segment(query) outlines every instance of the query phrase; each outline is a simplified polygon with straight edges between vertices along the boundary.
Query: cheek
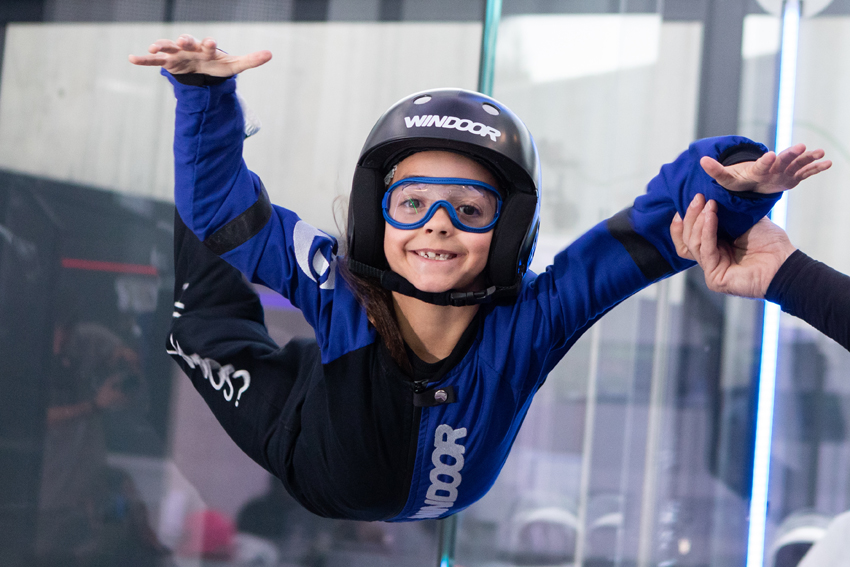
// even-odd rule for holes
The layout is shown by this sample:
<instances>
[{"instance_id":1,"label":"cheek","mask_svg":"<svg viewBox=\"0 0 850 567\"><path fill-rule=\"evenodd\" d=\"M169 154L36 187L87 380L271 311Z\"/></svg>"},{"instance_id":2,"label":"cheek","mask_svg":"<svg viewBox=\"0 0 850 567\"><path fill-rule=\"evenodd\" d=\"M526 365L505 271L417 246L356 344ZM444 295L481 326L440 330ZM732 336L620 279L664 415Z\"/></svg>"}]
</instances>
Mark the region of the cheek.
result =
<instances>
[{"instance_id":1,"label":"cheek","mask_svg":"<svg viewBox=\"0 0 850 567\"><path fill-rule=\"evenodd\" d=\"M394 271L397 266L399 261L404 255L404 238L403 231L390 226L386 224L384 235L384 252L390 267Z\"/></svg>"},{"instance_id":2,"label":"cheek","mask_svg":"<svg viewBox=\"0 0 850 567\"><path fill-rule=\"evenodd\" d=\"M482 272L486 265L489 255L490 247L492 240L492 230L491 232L479 235L477 234L469 234L473 237L469 241L467 247L474 262L475 268Z\"/></svg>"}]
</instances>

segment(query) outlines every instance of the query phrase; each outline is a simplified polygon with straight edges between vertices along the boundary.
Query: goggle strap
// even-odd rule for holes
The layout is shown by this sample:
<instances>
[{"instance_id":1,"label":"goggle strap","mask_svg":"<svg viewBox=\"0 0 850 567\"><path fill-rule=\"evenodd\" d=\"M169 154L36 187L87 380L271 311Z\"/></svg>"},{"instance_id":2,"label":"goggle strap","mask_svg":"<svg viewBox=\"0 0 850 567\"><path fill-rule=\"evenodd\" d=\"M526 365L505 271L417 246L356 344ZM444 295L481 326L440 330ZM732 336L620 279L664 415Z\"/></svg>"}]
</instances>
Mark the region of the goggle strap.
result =
<instances>
[{"instance_id":1,"label":"goggle strap","mask_svg":"<svg viewBox=\"0 0 850 567\"><path fill-rule=\"evenodd\" d=\"M348 260L348 266L350 271L355 274L360 276L374 278L380 280L384 274L384 270L380 270L369 265L355 260L349 257Z\"/></svg>"}]
</instances>

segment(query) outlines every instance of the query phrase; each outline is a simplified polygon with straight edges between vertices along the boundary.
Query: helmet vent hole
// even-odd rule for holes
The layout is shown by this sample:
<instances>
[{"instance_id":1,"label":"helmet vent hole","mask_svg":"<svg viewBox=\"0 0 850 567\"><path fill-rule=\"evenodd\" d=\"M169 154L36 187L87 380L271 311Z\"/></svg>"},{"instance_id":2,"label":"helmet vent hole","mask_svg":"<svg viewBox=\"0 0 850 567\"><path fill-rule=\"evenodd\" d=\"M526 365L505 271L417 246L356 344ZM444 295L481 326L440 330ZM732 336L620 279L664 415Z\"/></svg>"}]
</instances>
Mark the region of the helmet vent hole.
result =
<instances>
[{"instance_id":1,"label":"helmet vent hole","mask_svg":"<svg viewBox=\"0 0 850 567\"><path fill-rule=\"evenodd\" d=\"M491 104L487 103L482 103L482 107L487 113L491 115L496 116L500 114L500 110L498 108Z\"/></svg>"},{"instance_id":2,"label":"helmet vent hole","mask_svg":"<svg viewBox=\"0 0 850 567\"><path fill-rule=\"evenodd\" d=\"M414 104L419 105L424 104L430 101L432 97L429 95L424 95L419 97L414 100Z\"/></svg>"}]
</instances>

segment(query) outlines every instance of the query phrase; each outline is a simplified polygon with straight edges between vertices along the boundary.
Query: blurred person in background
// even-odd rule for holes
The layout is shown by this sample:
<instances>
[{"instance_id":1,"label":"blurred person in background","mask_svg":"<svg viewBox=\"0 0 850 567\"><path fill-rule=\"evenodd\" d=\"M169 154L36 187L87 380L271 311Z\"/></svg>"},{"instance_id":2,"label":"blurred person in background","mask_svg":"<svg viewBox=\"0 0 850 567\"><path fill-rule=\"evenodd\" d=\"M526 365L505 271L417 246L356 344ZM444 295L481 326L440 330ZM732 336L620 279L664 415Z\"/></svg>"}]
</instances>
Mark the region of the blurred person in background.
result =
<instances>
[{"instance_id":1,"label":"blurred person in background","mask_svg":"<svg viewBox=\"0 0 850 567\"><path fill-rule=\"evenodd\" d=\"M157 556L162 550L147 527L146 512L128 475L107 466L107 450L103 419L106 413L126 407L141 380L138 355L107 327L95 322L81 322L72 302L62 307L54 326L49 382L49 392L35 552L40 566L102 565L105 557L137 537L147 542L152 553Z\"/></svg>"}]
</instances>

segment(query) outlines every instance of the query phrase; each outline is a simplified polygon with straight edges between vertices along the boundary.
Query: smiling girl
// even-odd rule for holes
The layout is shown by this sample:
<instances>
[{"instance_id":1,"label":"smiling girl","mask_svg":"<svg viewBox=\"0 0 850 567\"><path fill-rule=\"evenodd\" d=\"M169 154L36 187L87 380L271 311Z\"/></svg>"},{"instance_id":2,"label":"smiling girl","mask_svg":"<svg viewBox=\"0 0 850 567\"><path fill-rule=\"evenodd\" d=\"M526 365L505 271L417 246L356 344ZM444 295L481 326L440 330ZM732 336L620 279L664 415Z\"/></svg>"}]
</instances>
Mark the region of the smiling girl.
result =
<instances>
[{"instance_id":1,"label":"smiling girl","mask_svg":"<svg viewBox=\"0 0 850 567\"><path fill-rule=\"evenodd\" d=\"M695 264L678 256L667 227L699 193L717 202L720 229L728 238L740 236L767 213L782 191L829 166L820 153L797 146L777 156L743 137L700 140L660 172L634 206L595 226L555 257L554 264L539 276L527 271L539 228L540 172L536 147L525 125L506 106L484 95L453 88L417 93L398 102L380 118L369 135L356 166L350 200L345 252L338 250L336 240L299 219L294 212L271 204L261 181L242 160L245 121L235 92L236 74L269 61L269 51L234 57L217 50L214 40L181 36L177 41L158 40L145 56L130 56L132 64L160 66L177 94L175 138L176 265L175 312L168 348L234 441L254 460L280 478L287 490L306 508L324 517L397 521L444 517L471 505L493 486L535 393L566 352L595 321L637 290ZM239 274L277 290L299 308L315 331L315 341L295 340L280 348L267 336L260 302Z\"/></svg>"}]
</instances>

